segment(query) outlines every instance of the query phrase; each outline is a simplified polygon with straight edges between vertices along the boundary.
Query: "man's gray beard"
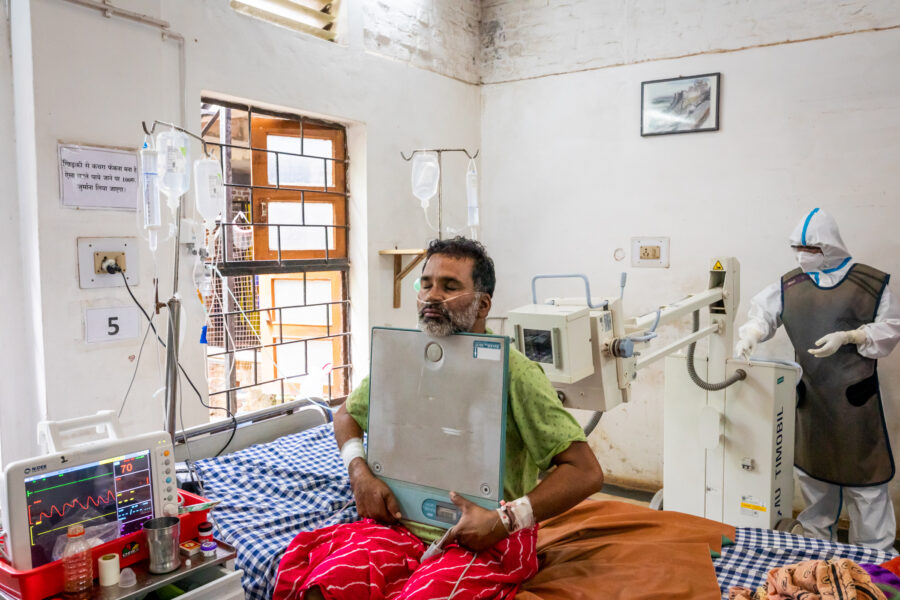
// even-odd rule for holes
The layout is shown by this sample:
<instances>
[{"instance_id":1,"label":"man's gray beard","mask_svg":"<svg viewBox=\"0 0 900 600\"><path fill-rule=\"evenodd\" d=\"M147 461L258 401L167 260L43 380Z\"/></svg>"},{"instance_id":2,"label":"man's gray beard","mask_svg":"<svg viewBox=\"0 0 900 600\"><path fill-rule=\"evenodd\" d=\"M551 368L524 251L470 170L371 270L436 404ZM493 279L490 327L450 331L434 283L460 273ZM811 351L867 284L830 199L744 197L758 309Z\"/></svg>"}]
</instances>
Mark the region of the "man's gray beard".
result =
<instances>
[{"instance_id":1,"label":"man's gray beard","mask_svg":"<svg viewBox=\"0 0 900 600\"><path fill-rule=\"evenodd\" d=\"M476 295L471 304L467 307L459 311L454 312L446 308L444 312L450 318L438 320L419 318L418 325L420 330L433 337L444 337L455 333L468 332L472 329L477 319L478 310L480 295Z\"/></svg>"}]
</instances>

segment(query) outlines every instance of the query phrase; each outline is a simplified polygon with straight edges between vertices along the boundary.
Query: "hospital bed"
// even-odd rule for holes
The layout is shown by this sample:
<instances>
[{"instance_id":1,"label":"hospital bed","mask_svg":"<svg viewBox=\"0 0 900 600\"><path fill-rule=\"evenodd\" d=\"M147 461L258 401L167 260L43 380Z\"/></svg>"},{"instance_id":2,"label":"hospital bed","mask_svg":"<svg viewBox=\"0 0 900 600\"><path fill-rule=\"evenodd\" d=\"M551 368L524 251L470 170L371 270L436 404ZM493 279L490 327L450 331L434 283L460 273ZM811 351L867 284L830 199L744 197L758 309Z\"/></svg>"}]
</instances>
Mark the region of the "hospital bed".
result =
<instances>
[{"instance_id":1,"label":"hospital bed","mask_svg":"<svg viewBox=\"0 0 900 600\"><path fill-rule=\"evenodd\" d=\"M272 418L277 411L258 423L241 423L225 454L214 456L231 434L228 429L203 433L175 452L177 457L186 459L190 449L196 477L202 480L204 495L220 502L213 512L219 537L237 548L236 568L243 570L243 584L247 599L260 600L270 597L281 554L297 533L358 519L347 475L340 458L327 412L304 401L297 401L280 409L286 416ZM709 557L722 597L726 598L729 587L737 585L752 587L763 584L768 569L810 559L848 558L858 563L882 563L892 558L888 554L871 549L817 540L766 529L739 527L735 531L733 542ZM643 586L640 579L665 576L651 564L644 572L633 574L633 582L624 581L621 585ZM530 598L545 596L529 593L527 584L520 595ZM577 589L580 584L577 578L564 583ZM688 597L674 591L669 598ZM600 558L609 548L598 548ZM585 576L586 594L591 583ZM294 432L285 434L286 427Z\"/></svg>"}]
</instances>

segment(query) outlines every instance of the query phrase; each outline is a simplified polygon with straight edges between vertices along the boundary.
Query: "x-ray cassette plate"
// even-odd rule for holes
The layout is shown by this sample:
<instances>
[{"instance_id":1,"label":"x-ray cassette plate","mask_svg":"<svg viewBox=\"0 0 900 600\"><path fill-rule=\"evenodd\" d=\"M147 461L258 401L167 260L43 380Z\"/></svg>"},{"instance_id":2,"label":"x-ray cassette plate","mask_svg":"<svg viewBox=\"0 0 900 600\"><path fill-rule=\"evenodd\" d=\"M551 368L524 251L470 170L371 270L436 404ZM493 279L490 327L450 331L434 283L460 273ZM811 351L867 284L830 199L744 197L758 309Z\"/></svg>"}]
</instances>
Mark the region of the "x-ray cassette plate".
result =
<instances>
[{"instance_id":1,"label":"x-ray cassette plate","mask_svg":"<svg viewBox=\"0 0 900 600\"><path fill-rule=\"evenodd\" d=\"M377 327L372 329L368 439L368 463L373 472L390 486L399 502L404 518L445 527L451 526L460 517L447 494L453 490L485 508L496 508L503 496L503 468L504 464L509 341L505 336L481 334L460 334L444 337L430 337L420 331Z\"/></svg>"}]
</instances>

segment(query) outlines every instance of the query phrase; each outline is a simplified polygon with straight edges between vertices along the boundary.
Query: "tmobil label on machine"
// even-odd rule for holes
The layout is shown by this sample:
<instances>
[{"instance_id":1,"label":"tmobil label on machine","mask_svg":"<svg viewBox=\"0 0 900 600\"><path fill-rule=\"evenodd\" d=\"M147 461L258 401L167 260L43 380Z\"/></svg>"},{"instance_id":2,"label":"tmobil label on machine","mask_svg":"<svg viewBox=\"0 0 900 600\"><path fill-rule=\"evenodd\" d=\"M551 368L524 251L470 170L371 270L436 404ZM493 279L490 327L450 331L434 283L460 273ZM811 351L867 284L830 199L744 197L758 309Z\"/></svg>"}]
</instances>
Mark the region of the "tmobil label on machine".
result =
<instances>
[{"instance_id":1,"label":"tmobil label on machine","mask_svg":"<svg viewBox=\"0 0 900 600\"><path fill-rule=\"evenodd\" d=\"M498 362L502 357L502 347L500 342L482 341L475 341L473 344L473 357L477 359L497 360Z\"/></svg>"},{"instance_id":2,"label":"tmobil label on machine","mask_svg":"<svg viewBox=\"0 0 900 600\"><path fill-rule=\"evenodd\" d=\"M755 517L762 513L766 513L767 509L763 501L752 496L746 495L741 497L741 504L740 502L741 512L743 515Z\"/></svg>"}]
</instances>

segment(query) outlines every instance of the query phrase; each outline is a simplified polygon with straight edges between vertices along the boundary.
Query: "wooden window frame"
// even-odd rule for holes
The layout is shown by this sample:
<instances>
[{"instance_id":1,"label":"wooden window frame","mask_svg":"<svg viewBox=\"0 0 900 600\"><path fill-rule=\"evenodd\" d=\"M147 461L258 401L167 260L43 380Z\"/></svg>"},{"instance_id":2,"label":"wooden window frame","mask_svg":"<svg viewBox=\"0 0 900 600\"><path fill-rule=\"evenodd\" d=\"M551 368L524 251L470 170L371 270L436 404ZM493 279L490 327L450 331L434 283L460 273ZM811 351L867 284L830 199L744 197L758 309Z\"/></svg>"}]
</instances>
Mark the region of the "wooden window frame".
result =
<instances>
[{"instance_id":1,"label":"wooden window frame","mask_svg":"<svg viewBox=\"0 0 900 600\"><path fill-rule=\"evenodd\" d=\"M250 133L251 147L261 149L252 151L252 221L258 224L268 223L268 204L274 202L331 204L333 208L333 225L325 228L327 242L334 241L334 250L270 250L270 227L254 227L254 255L257 260L295 260L347 258L346 139L345 130L303 121L292 121L275 117L253 116ZM279 172L278 161L283 152L268 151L268 135L306 139L323 139L331 141L334 152L333 161L310 155L308 160L323 160L323 172L329 162L332 166L332 185L328 186L327 173L324 187L289 185L268 181L268 168L271 160L276 162L275 173ZM308 226L321 225L314 223L305 223L305 209L303 223ZM277 249L281 245L276 241L274 245Z\"/></svg>"}]
</instances>

